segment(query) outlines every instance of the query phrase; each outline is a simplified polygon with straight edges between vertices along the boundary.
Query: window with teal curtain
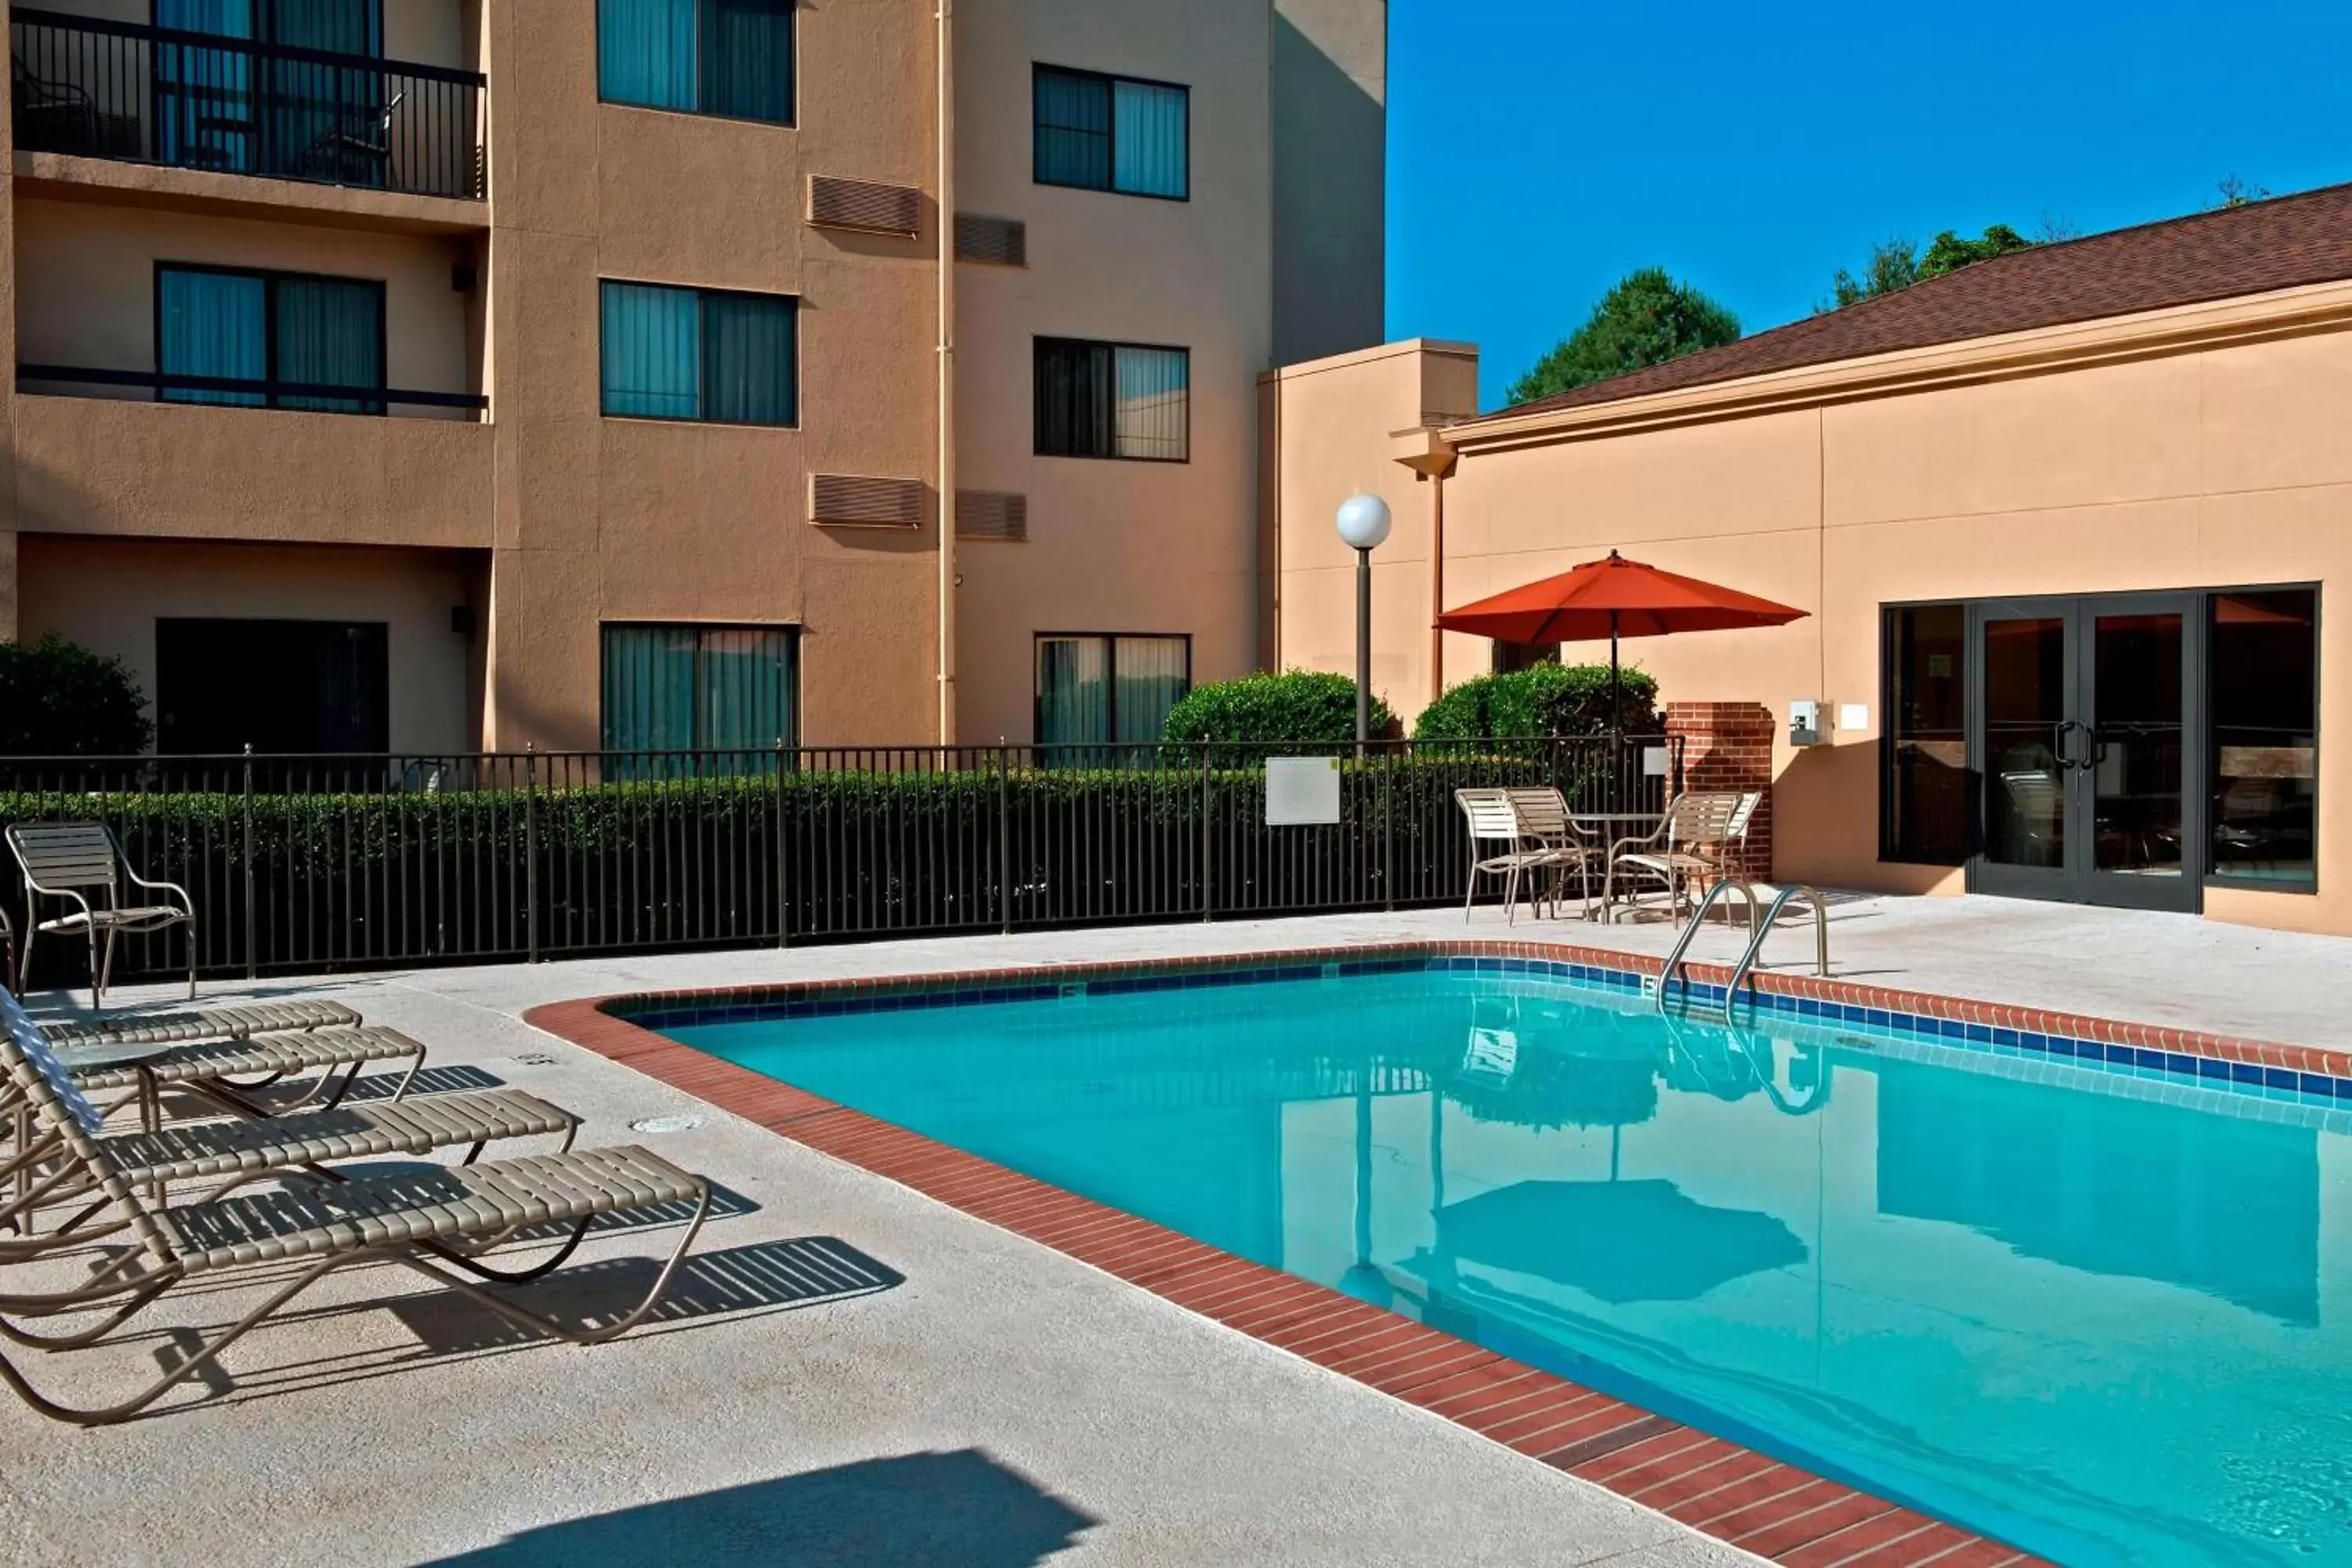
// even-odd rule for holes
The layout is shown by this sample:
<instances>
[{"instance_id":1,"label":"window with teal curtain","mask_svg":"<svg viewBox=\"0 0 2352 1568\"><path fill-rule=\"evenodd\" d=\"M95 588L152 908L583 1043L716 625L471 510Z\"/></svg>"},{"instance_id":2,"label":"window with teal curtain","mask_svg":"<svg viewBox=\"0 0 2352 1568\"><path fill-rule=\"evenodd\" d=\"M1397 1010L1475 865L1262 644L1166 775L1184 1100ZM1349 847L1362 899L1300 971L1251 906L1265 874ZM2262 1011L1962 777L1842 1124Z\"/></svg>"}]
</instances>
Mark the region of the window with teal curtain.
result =
<instances>
[{"instance_id":1,"label":"window with teal curtain","mask_svg":"<svg viewBox=\"0 0 2352 1568\"><path fill-rule=\"evenodd\" d=\"M622 777L668 776L688 771L744 773L773 771L776 744L796 744L796 628L741 627L667 625L606 625L603 629L602 746L606 752L717 752L730 754L685 760L629 754L607 760L607 773Z\"/></svg>"},{"instance_id":2,"label":"window with teal curtain","mask_svg":"<svg viewBox=\"0 0 2352 1568\"><path fill-rule=\"evenodd\" d=\"M699 79L698 0L598 0L598 63L600 97L607 101L635 106L691 111L698 108Z\"/></svg>"},{"instance_id":3,"label":"window with teal curtain","mask_svg":"<svg viewBox=\"0 0 2352 1568\"><path fill-rule=\"evenodd\" d=\"M703 295L703 419L714 422L788 426L795 424L796 301L792 297L714 293Z\"/></svg>"},{"instance_id":4,"label":"window with teal curtain","mask_svg":"<svg viewBox=\"0 0 2352 1568\"><path fill-rule=\"evenodd\" d=\"M1034 179L1037 183L1181 200L1189 198L1189 89L1181 86L1148 82L1040 65L1033 67Z\"/></svg>"},{"instance_id":5,"label":"window with teal curtain","mask_svg":"<svg viewBox=\"0 0 2352 1568\"><path fill-rule=\"evenodd\" d=\"M1116 457L1150 460L1181 461L1189 459L1189 352L1122 345L1117 351Z\"/></svg>"},{"instance_id":6,"label":"window with teal curtain","mask_svg":"<svg viewBox=\"0 0 2352 1568\"><path fill-rule=\"evenodd\" d=\"M694 420L701 414L701 301L696 291L687 289L605 281L602 285L602 409L608 416Z\"/></svg>"},{"instance_id":7,"label":"window with teal curtain","mask_svg":"<svg viewBox=\"0 0 2352 1568\"><path fill-rule=\"evenodd\" d=\"M385 385L383 358L383 293L381 285L360 280L287 277L272 279L277 360L272 379L291 383L381 389ZM381 398L343 399L287 395L277 399L280 407L318 411L379 415L387 411Z\"/></svg>"},{"instance_id":8,"label":"window with teal curtain","mask_svg":"<svg viewBox=\"0 0 2352 1568\"><path fill-rule=\"evenodd\" d=\"M256 136L253 57L241 49L214 48L190 43L159 42L152 47L155 155L160 163L241 173L255 168ZM226 39L250 40L256 37L255 0L154 0L153 21L159 28L210 35Z\"/></svg>"},{"instance_id":9,"label":"window with teal curtain","mask_svg":"<svg viewBox=\"0 0 2352 1568\"><path fill-rule=\"evenodd\" d=\"M701 0L701 112L790 125L793 120L793 0Z\"/></svg>"},{"instance_id":10,"label":"window with teal curtain","mask_svg":"<svg viewBox=\"0 0 2352 1568\"><path fill-rule=\"evenodd\" d=\"M1108 640L1097 637L1054 637L1036 638L1036 742L1042 747L1098 745L1110 740ZM1081 766L1088 759L1089 753L1073 753L1058 760Z\"/></svg>"},{"instance_id":11,"label":"window with teal curtain","mask_svg":"<svg viewBox=\"0 0 2352 1568\"><path fill-rule=\"evenodd\" d=\"M389 99L382 71L315 60L278 58L263 62L258 163L263 172L354 184L381 184L386 171L383 161L352 152L381 140L381 121ZM381 58L384 47L381 0L263 0L259 13L260 34L267 41L293 47L343 55Z\"/></svg>"},{"instance_id":12,"label":"window with teal curtain","mask_svg":"<svg viewBox=\"0 0 2352 1568\"><path fill-rule=\"evenodd\" d=\"M602 411L608 416L737 424L787 426L796 423L796 300L791 296L741 294L607 280L602 284Z\"/></svg>"},{"instance_id":13,"label":"window with teal curtain","mask_svg":"<svg viewBox=\"0 0 2352 1568\"><path fill-rule=\"evenodd\" d=\"M267 282L260 276L165 268L158 270L157 370L164 375L218 377L263 381L268 378ZM165 389L157 394L163 401L261 406L268 401L263 392Z\"/></svg>"},{"instance_id":14,"label":"window with teal curtain","mask_svg":"<svg viewBox=\"0 0 2352 1568\"><path fill-rule=\"evenodd\" d=\"M1168 714L1189 689L1189 640L1180 637L1124 637L1114 639L1112 656L1114 678L1113 741L1150 744L1163 740Z\"/></svg>"},{"instance_id":15,"label":"window with teal curtain","mask_svg":"<svg viewBox=\"0 0 2352 1568\"><path fill-rule=\"evenodd\" d=\"M1111 185L1113 119L1110 80L1040 66L1033 71L1034 180L1041 184L1108 190Z\"/></svg>"},{"instance_id":16,"label":"window with teal curtain","mask_svg":"<svg viewBox=\"0 0 2352 1568\"><path fill-rule=\"evenodd\" d=\"M598 0L599 94L606 102L791 124L794 114L793 0Z\"/></svg>"},{"instance_id":17,"label":"window with teal curtain","mask_svg":"<svg viewBox=\"0 0 2352 1568\"><path fill-rule=\"evenodd\" d=\"M1189 94L1183 88L1122 80L1116 82L1113 187L1123 193L1181 199L1189 196Z\"/></svg>"}]
</instances>

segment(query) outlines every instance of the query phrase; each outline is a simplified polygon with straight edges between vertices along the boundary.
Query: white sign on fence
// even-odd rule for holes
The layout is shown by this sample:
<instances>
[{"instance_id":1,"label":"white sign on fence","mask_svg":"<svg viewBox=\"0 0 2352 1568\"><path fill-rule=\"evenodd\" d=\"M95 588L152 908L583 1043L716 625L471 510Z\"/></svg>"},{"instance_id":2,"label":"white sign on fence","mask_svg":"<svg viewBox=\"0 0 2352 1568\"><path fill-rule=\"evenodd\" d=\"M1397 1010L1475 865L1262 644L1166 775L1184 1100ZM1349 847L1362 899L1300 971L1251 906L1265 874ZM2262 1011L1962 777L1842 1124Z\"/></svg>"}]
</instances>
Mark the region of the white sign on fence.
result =
<instances>
[{"instance_id":1,"label":"white sign on fence","mask_svg":"<svg viewBox=\"0 0 2352 1568\"><path fill-rule=\"evenodd\" d=\"M1665 777L1668 773L1668 752L1666 747L1643 747L1642 759L1643 773L1645 777Z\"/></svg>"},{"instance_id":2,"label":"white sign on fence","mask_svg":"<svg viewBox=\"0 0 2352 1568\"><path fill-rule=\"evenodd\" d=\"M1336 825L1340 821L1340 763L1338 758L1277 758L1268 759L1265 820L1268 826Z\"/></svg>"}]
</instances>

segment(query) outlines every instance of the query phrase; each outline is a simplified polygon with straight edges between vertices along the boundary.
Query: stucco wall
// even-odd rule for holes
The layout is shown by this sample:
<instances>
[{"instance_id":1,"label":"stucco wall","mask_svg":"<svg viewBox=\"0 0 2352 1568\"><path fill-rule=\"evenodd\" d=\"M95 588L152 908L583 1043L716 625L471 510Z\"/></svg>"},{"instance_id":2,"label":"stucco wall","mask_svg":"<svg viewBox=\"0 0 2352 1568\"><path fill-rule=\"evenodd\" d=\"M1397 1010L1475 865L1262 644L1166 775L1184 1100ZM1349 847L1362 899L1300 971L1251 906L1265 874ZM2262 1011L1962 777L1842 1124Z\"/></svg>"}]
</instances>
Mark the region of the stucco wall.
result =
<instances>
[{"instance_id":1,"label":"stucco wall","mask_svg":"<svg viewBox=\"0 0 2352 1568\"><path fill-rule=\"evenodd\" d=\"M1275 355L1279 363L1294 363L1376 345L1383 337L1388 10L1387 0L1276 0L1273 8L1273 235L1275 278Z\"/></svg>"},{"instance_id":2,"label":"stucco wall","mask_svg":"<svg viewBox=\"0 0 2352 1568\"><path fill-rule=\"evenodd\" d=\"M958 270L959 486L1029 496L1027 543L968 543L961 549L959 679L966 740L1026 742L1034 730L1033 635L1043 630L1192 635L1197 680L1244 674L1255 665L1255 379L1273 353L1267 4L1263 0L1202 0L1180 7L1084 0L1030 0L1026 5L965 8L959 13L958 208L1026 221L1028 268L961 267ZM1035 62L1178 82L1191 88L1191 199L1182 203L1034 184L1030 77ZM1034 342L1040 334L1190 348L1191 460L1181 464L1034 457Z\"/></svg>"},{"instance_id":3,"label":"stucco wall","mask_svg":"<svg viewBox=\"0 0 2352 1568\"><path fill-rule=\"evenodd\" d=\"M445 753L472 750L476 743L467 637L452 629L451 610L471 601L480 556L457 552L96 540L26 535L20 552L19 578L27 611L22 631L31 639L52 632L125 661L152 703L156 690L155 620L167 616L279 618L386 623L389 655L390 744L395 752Z\"/></svg>"},{"instance_id":4,"label":"stucco wall","mask_svg":"<svg viewBox=\"0 0 2352 1568\"><path fill-rule=\"evenodd\" d=\"M1780 742L1776 867L1783 879L1916 890L1958 890L1961 872L1877 862L1881 605L1903 600L2321 582L2322 780L2352 769L2352 629L2327 607L2352 587L2352 333L2330 332L1502 451L1467 452L1448 488L1447 602L1455 605L1620 549L1628 555L1806 608L1809 618L1776 630L1712 633L1629 643L1625 651L1675 699L1763 701L1782 716L1793 698L1869 704L1872 726L1799 752ZM1352 663L1352 607L1337 548L1306 531L1285 563L1281 634L1287 660L1338 670ZM2336 791L2322 794L2317 896L2208 889L2209 914L2265 924L2352 931L2352 821ZM1403 528L1383 560L1378 679L1393 702L1426 675L1425 640L1393 605L1427 579ZM1380 436L1361 426L1352 446L1318 432L1319 452L1295 418L1285 425L1286 496L1313 491L1316 506L1349 484ZM1486 644L1458 637L1448 642L1449 675L1485 669ZM1569 657L1603 657L1599 644Z\"/></svg>"}]
</instances>

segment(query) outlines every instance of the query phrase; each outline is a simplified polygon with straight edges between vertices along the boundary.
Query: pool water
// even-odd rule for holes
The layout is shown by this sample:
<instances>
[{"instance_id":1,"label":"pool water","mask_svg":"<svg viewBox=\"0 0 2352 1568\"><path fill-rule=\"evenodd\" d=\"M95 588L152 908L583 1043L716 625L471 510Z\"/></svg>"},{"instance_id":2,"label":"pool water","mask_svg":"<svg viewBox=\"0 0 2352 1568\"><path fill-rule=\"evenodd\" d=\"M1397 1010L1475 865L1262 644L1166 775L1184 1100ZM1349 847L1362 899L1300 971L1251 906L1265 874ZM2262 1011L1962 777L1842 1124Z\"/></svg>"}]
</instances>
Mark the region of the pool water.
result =
<instances>
[{"instance_id":1,"label":"pool water","mask_svg":"<svg viewBox=\"0 0 2352 1568\"><path fill-rule=\"evenodd\" d=\"M2352 1118L2271 1098L1989 1056L1867 1029L1770 1018L1738 1029L1657 1014L1623 990L1539 978L1420 971L1124 994L669 1028L684 1042L1238 1254L1410 1314L1511 1355L2070 1565L2352 1564Z\"/></svg>"}]
</instances>

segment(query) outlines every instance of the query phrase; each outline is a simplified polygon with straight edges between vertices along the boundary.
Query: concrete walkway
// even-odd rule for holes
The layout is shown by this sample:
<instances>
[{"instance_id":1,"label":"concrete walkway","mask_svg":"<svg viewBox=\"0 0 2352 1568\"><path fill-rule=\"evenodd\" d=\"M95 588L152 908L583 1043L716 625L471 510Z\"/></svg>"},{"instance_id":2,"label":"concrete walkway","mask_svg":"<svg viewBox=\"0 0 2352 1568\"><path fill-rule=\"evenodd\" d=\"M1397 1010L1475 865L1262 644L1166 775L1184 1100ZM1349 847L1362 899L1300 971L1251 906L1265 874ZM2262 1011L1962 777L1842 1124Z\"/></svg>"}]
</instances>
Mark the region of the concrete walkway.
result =
<instances>
[{"instance_id":1,"label":"concrete walkway","mask_svg":"<svg viewBox=\"0 0 2352 1568\"><path fill-rule=\"evenodd\" d=\"M788 1142L521 1025L520 1014L544 1000L624 991L1462 935L1460 914L1440 911L423 972L317 986L264 983L259 994L331 994L430 1042L442 1084L509 1082L588 1116L588 1142L643 1141L724 1184L738 1201L709 1229L677 1309L627 1341L587 1351L526 1341L410 1274L377 1269L331 1279L290 1320L236 1346L216 1389L123 1429L75 1432L0 1402L0 1558L46 1563L819 1564L1604 1563L1632 1568L1754 1560L1446 1423L1206 1321L1069 1259ZM2181 920L1978 900L1853 900L1832 911L1834 972L1879 984L2321 1045L2352 1045L2352 946ZM229 1321L253 1296L193 1296L131 1345L26 1362L58 1392L95 1398L122 1388L191 1326ZM575 1308L635 1279L667 1232L614 1232L543 1289ZM1513 935L1657 951L1667 930L1520 921ZM1794 965L1811 947L1793 929L1773 938L1773 958ZM1705 956L1737 952L1729 931L1706 933ZM1482 910L1470 931L1501 935L1500 917Z\"/></svg>"}]
</instances>

